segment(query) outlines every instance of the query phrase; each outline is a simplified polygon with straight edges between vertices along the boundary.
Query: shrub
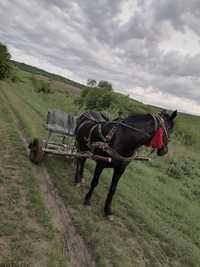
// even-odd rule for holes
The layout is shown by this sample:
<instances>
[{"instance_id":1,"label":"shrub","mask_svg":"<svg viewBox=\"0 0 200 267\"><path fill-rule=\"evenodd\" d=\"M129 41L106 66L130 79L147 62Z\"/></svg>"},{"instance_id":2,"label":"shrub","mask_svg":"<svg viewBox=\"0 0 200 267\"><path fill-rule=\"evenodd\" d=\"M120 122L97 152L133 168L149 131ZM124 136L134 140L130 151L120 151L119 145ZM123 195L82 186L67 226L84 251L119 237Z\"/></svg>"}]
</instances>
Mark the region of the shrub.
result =
<instances>
[{"instance_id":1,"label":"shrub","mask_svg":"<svg viewBox=\"0 0 200 267\"><path fill-rule=\"evenodd\" d=\"M101 88L102 89L96 88L92 90L91 90L86 94L84 103L87 110L93 110L91 109L102 111L100 110L108 109L110 106L114 96L113 95L109 90Z\"/></svg>"},{"instance_id":2,"label":"shrub","mask_svg":"<svg viewBox=\"0 0 200 267\"><path fill-rule=\"evenodd\" d=\"M168 175L173 177L177 179L181 179L184 175L184 174L182 166L182 162L175 159L171 159L173 160L170 160L168 170L167 168L167 173Z\"/></svg>"},{"instance_id":3,"label":"shrub","mask_svg":"<svg viewBox=\"0 0 200 267\"><path fill-rule=\"evenodd\" d=\"M87 82L87 86L90 87L96 87L97 85L97 84L96 80L92 79L88 79Z\"/></svg>"},{"instance_id":4,"label":"shrub","mask_svg":"<svg viewBox=\"0 0 200 267\"><path fill-rule=\"evenodd\" d=\"M19 78L16 76L12 76L11 79L12 82L15 83L19 81Z\"/></svg>"},{"instance_id":5,"label":"shrub","mask_svg":"<svg viewBox=\"0 0 200 267\"><path fill-rule=\"evenodd\" d=\"M83 90L82 90L81 94L79 98L75 100L75 103L79 105L80 106L84 107L85 110L96 110L101 111L109 108L114 100L114 93L109 90L105 88L100 88L97 87L93 88L87 88Z\"/></svg>"},{"instance_id":6,"label":"shrub","mask_svg":"<svg viewBox=\"0 0 200 267\"><path fill-rule=\"evenodd\" d=\"M100 81L99 82L97 87L99 88L106 89L109 91L112 91L113 90L112 85L110 82L104 80L102 80Z\"/></svg>"},{"instance_id":7,"label":"shrub","mask_svg":"<svg viewBox=\"0 0 200 267\"><path fill-rule=\"evenodd\" d=\"M197 175L198 168L195 161L188 157L184 158L178 160L176 159L171 159L169 162L169 166L167 169L167 174L175 178L179 179L183 177L183 176L191 178L193 178L193 176Z\"/></svg>"},{"instance_id":8,"label":"shrub","mask_svg":"<svg viewBox=\"0 0 200 267\"><path fill-rule=\"evenodd\" d=\"M88 87L81 91L81 96L75 99L75 104L79 106L82 110L92 110L103 111L107 113L113 119L126 117L131 114L148 112L152 109L149 107L144 108L144 105L134 100L129 98L129 96L118 93L113 91L112 84L106 81L102 80L97 83L96 80L89 79L87 83Z\"/></svg>"},{"instance_id":9,"label":"shrub","mask_svg":"<svg viewBox=\"0 0 200 267\"><path fill-rule=\"evenodd\" d=\"M47 94L51 93L51 89L49 83L41 80L40 83L40 87L38 89L39 94L41 92Z\"/></svg>"},{"instance_id":10,"label":"shrub","mask_svg":"<svg viewBox=\"0 0 200 267\"><path fill-rule=\"evenodd\" d=\"M15 75L13 77L12 75L11 81L14 83L20 82L21 80L19 76Z\"/></svg>"},{"instance_id":11,"label":"shrub","mask_svg":"<svg viewBox=\"0 0 200 267\"><path fill-rule=\"evenodd\" d=\"M51 90L49 82L42 80L38 79L33 76L31 79L32 79L32 81L34 88L37 93L42 93L47 94L52 93L52 90Z\"/></svg>"}]
</instances>

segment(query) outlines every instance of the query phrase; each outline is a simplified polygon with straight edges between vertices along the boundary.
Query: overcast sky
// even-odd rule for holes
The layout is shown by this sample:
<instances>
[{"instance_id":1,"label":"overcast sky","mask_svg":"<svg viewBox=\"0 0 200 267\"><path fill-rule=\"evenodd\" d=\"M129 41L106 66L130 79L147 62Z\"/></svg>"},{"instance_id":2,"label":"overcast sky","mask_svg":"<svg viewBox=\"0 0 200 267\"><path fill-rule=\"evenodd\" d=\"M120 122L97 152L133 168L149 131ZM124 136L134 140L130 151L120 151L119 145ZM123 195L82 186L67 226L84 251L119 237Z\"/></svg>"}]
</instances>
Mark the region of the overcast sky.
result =
<instances>
[{"instance_id":1,"label":"overcast sky","mask_svg":"<svg viewBox=\"0 0 200 267\"><path fill-rule=\"evenodd\" d=\"M13 59L24 62L84 83L90 78L110 81L115 89L143 102L200 115L200 0L194 0L73 0L0 0L0 42L7 44Z\"/></svg>"}]
</instances>

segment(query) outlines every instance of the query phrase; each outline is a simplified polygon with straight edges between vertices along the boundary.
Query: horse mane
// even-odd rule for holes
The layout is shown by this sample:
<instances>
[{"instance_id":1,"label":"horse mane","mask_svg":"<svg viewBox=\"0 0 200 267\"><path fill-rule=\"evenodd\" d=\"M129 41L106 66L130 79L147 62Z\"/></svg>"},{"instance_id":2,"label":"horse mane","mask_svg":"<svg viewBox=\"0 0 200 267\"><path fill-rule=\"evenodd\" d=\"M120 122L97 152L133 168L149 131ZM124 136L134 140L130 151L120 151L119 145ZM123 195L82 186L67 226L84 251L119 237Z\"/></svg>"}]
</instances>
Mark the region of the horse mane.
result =
<instances>
[{"instance_id":1,"label":"horse mane","mask_svg":"<svg viewBox=\"0 0 200 267\"><path fill-rule=\"evenodd\" d=\"M151 117L152 117L150 113L145 114L139 113L134 113L136 114L131 114L127 117L121 120L123 121L120 122L127 123L131 123L138 122L149 119Z\"/></svg>"}]
</instances>

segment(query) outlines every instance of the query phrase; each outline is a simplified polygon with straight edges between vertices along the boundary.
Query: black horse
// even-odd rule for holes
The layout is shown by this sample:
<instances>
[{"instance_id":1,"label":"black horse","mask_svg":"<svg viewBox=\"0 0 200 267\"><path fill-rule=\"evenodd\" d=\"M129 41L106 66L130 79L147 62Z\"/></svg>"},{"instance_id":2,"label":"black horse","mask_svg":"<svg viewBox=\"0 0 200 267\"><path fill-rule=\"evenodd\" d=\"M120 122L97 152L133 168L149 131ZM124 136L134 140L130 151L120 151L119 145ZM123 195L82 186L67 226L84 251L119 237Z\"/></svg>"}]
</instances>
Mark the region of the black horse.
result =
<instances>
[{"instance_id":1,"label":"black horse","mask_svg":"<svg viewBox=\"0 0 200 267\"><path fill-rule=\"evenodd\" d=\"M104 168L113 168L114 170L111 185L105 202L104 211L105 215L108 216L112 214L111 207L111 203L119 180L136 151L140 147L147 144L157 150L157 154L160 156L165 155L168 151L168 144L171 130L173 129L174 124L174 120L177 115L177 111L175 111L170 115L164 112L157 115L151 114L146 114L132 115L120 121L110 121L97 112L91 112L83 113L78 119L75 133L78 150L81 152L91 151L95 154L104 157L113 159L109 162L100 160L96 160L96 166L90 188L89 192L85 195L84 205L90 205L91 197L94 190L98 184L99 178ZM85 158L78 158L75 177L75 183L80 183L83 177L83 171L85 162ZM157 145L156 137L159 141Z\"/></svg>"}]
</instances>

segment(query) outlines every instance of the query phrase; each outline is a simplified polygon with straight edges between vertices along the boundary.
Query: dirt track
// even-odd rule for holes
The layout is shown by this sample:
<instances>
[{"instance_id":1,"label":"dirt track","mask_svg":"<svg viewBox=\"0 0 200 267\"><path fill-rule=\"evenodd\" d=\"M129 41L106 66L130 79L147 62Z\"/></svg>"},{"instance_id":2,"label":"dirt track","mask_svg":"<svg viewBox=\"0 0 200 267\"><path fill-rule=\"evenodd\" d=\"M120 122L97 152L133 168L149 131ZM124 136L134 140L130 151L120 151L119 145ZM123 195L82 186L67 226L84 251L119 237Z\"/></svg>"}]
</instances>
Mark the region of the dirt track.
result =
<instances>
[{"instance_id":1,"label":"dirt track","mask_svg":"<svg viewBox=\"0 0 200 267\"><path fill-rule=\"evenodd\" d=\"M68 209L67 209L53 184L52 180L45 165L43 164L39 165L33 165L33 173L35 177L37 177L40 186L40 190L44 200L44 204L46 208L50 214L52 223L56 230L58 237L60 241L63 245L63 253L66 257L66 262L69 262L70 262L70 267L91 267L95 266L95 262L92 258L84 241L77 231L73 225ZM25 146L28 154L28 139L20 122L16 117L10 106L11 114L16 125L19 135ZM69 266L67 263L66 266Z\"/></svg>"}]
</instances>

